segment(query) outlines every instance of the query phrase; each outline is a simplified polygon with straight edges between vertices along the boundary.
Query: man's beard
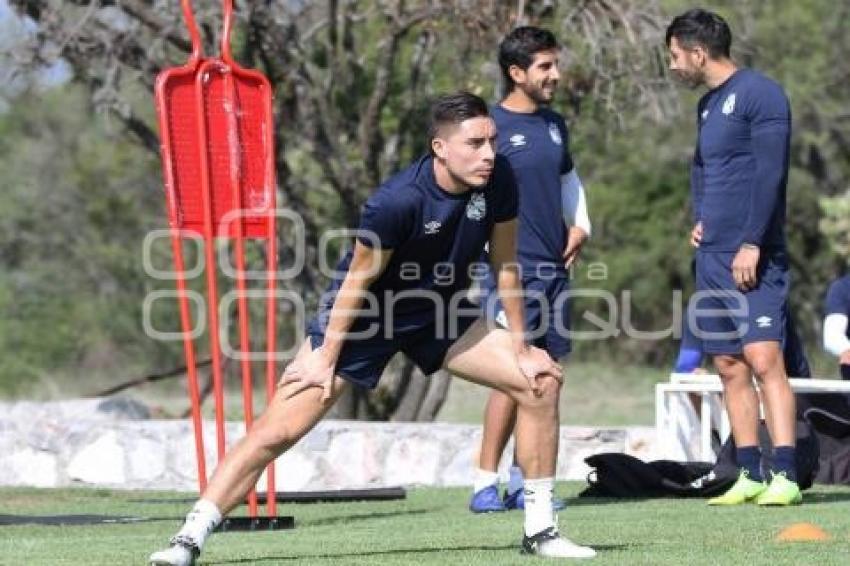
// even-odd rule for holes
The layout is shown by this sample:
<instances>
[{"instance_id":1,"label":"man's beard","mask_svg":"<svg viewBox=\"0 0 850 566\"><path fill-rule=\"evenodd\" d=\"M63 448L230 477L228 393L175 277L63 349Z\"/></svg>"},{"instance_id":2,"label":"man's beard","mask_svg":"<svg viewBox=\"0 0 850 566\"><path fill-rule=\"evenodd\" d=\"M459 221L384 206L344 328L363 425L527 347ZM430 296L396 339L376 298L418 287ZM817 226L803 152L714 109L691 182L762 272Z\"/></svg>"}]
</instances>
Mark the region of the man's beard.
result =
<instances>
[{"instance_id":1,"label":"man's beard","mask_svg":"<svg viewBox=\"0 0 850 566\"><path fill-rule=\"evenodd\" d=\"M557 83L542 83L531 88L527 93L527 94L535 103L545 105L550 103L554 97L554 93ZM545 94L545 87L551 87L552 90L550 95Z\"/></svg>"},{"instance_id":2,"label":"man's beard","mask_svg":"<svg viewBox=\"0 0 850 566\"><path fill-rule=\"evenodd\" d=\"M691 89L695 89L704 84L704 78L701 72L695 71L691 72L681 71L675 71L674 75L678 82Z\"/></svg>"}]
</instances>

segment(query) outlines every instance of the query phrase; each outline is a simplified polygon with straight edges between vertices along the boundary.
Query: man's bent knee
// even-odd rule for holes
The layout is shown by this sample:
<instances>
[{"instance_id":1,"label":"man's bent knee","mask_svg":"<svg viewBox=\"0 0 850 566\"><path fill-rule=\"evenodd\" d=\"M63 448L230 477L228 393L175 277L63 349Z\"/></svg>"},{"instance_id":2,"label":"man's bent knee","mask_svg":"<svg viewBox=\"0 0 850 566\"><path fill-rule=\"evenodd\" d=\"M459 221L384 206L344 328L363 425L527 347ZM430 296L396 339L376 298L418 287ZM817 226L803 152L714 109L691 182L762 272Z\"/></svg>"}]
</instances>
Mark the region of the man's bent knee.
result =
<instances>
[{"instance_id":1,"label":"man's bent knee","mask_svg":"<svg viewBox=\"0 0 850 566\"><path fill-rule=\"evenodd\" d=\"M561 384L558 380L548 375L536 381L539 387L536 395L529 385L521 391L512 392L512 396L518 404L522 407L535 410L546 411L558 406L559 401Z\"/></svg>"}]
</instances>

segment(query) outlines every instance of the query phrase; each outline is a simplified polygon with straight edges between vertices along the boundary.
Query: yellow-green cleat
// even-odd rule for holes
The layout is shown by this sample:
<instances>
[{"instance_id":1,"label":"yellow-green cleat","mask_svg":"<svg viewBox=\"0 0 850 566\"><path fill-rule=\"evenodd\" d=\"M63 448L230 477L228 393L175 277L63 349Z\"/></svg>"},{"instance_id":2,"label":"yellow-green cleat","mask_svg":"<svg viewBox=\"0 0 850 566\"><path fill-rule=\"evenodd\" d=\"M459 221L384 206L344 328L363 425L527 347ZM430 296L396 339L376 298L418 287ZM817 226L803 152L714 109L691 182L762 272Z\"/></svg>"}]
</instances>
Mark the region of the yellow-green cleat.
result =
<instances>
[{"instance_id":1,"label":"yellow-green cleat","mask_svg":"<svg viewBox=\"0 0 850 566\"><path fill-rule=\"evenodd\" d=\"M756 502L759 506L783 506L796 505L802 503L802 494L797 483L788 479L783 471L773 475L772 479L768 487L757 497Z\"/></svg>"},{"instance_id":2,"label":"yellow-green cleat","mask_svg":"<svg viewBox=\"0 0 850 566\"><path fill-rule=\"evenodd\" d=\"M768 489L768 485L762 481L755 481L750 479L747 470L741 470L738 478L731 488L723 494L708 501L708 505L715 506L724 506L739 505L749 501L753 501Z\"/></svg>"}]
</instances>

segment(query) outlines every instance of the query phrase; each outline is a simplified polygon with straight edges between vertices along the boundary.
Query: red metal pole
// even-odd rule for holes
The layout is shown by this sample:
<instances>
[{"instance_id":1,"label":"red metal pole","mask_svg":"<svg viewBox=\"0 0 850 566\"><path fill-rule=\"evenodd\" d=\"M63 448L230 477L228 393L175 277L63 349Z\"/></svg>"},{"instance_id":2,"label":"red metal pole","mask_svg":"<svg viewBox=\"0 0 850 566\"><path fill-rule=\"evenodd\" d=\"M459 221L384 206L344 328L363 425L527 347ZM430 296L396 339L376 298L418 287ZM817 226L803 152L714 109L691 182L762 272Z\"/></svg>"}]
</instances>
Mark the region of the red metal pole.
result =
<instances>
[{"instance_id":1,"label":"red metal pole","mask_svg":"<svg viewBox=\"0 0 850 566\"><path fill-rule=\"evenodd\" d=\"M173 257L176 273L176 283L185 357L187 365L187 384L190 400L190 410L195 442L199 489L202 493L206 487L207 481L200 394L194 345L191 335L192 329L191 314L187 302L185 276L185 265L183 256L179 207L176 191L176 176L172 159L171 132L166 129L171 123L162 90L164 85L158 82L157 88L158 96L157 110L159 114L159 123L165 127L161 133L162 145L161 151ZM180 0L185 22L189 31L192 47L191 55L183 69L189 70L195 66L202 57L202 45L194 17L190 0Z\"/></svg>"},{"instance_id":2,"label":"red metal pole","mask_svg":"<svg viewBox=\"0 0 850 566\"><path fill-rule=\"evenodd\" d=\"M238 212L233 225L237 270L236 277L241 361L243 406L246 434L253 426L253 396L250 353L249 312L246 293L243 221L243 205L240 179L241 169L241 149L239 141L239 124L236 116L237 102L237 95L232 73L228 67L224 72L225 88L223 98L224 106L227 112L230 165L230 180L232 199L232 210ZM257 517L257 492L252 488L248 495L249 513L251 517ZM229 17L225 15L225 27L228 27Z\"/></svg>"},{"instance_id":3,"label":"red metal pole","mask_svg":"<svg viewBox=\"0 0 850 566\"><path fill-rule=\"evenodd\" d=\"M268 292L266 309L267 331L266 389L267 405L271 405L276 391L276 384L277 378L275 357L277 348L276 339L276 299L275 295L276 285L277 253L275 203L274 195L276 188L274 177L274 169L272 166L270 177L266 182L272 195L272 200L269 212L268 225L267 264L268 264L267 283ZM271 460L267 468L267 513L270 518L276 516L276 483L275 460Z\"/></svg>"},{"instance_id":4,"label":"red metal pole","mask_svg":"<svg viewBox=\"0 0 850 566\"><path fill-rule=\"evenodd\" d=\"M188 380L188 385L195 442L199 487L200 493L205 490L207 483L203 434L203 425L201 415L200 389L197 374L197 368L193 342L191 335L192 329L191 317L187 303L185 279L184 278L185 270L182 251L182 242L177 228L172 226L172 247L177 275L176 284L178 292L179 309L183 334L184 351L187 364ZM169 201L169 210L172 211L172 203Z\"/></svg>"},{"instance_id":5,"label":"red metal pole","mask_svg":"<svg viewBox=\"0 0 850 566\"><path fill-rule=\"evenodd\" d=\"M276 360L277 347L276 332L276 314L277 303L275 294L277 273L276 202L276 178L274 119L271 94L265 99L265 121L269 126L265 131L264 139L265 159L265 174L264 185L269 197L267 224L268 228L267 233L268 242L267 247L267 299L266 312L267 328L266 393L267 407L272 404L276 390L277 379ZM276 517L276 461L272 459L267 468L267 512L269 517ZM268 82L264 79L264 84L269 88ZM224 56L230 56L228 51ZM225 0L231 4L232 0Z\"/></svg>"},{"instance_id":6,"label":"red metal pole","mask_svg":"<svg viewBox=\"0 0 850 566\"><path fill-rule=\"evenodd\" d=\"M215 239L217 235L214 230L213 211L213 198L211 186L208 146L209 141L206 126L206 98L204 94L204 84L214 63L207 62L201 65L196 76L196 109L198 124L199 157L204 221L204 245L206 261L207 298L210 326L209 330L212 362L216 428L217 454L219 463L225 456L224 400L219 333L217 274L215 258Z\"/></svg>"}]
</instances>

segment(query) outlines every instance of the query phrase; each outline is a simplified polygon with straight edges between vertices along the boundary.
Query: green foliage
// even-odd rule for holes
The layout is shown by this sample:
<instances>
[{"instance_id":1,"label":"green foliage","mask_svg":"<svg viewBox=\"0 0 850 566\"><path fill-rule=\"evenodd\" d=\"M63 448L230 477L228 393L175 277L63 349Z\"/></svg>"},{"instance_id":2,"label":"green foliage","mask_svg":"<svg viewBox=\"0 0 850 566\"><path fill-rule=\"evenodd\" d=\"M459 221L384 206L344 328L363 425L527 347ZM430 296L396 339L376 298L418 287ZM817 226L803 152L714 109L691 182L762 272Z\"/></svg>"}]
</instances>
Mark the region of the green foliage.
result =
<instances>
[{"instance_id":1,"label":"green foliage","mask_svg":"<svg viewBox=\"0 0 850 566\"><path fill-rule=\"evenodd\" d=\"M821 221L820 228L828 236L834 252L843 258L850 262L850 191L834 197L823 197L820 202L824 216Z\"/></svg>"},{"instance_id":2,"label":"green foliage","mask_svg":"<svg viewBox=\"0 0 850 566\"><path fill-rule=\"evenodd\" d=\"M183 363L179 344L154 342L141 331L142 303L147 291L171 288L146 276L141 261L141 244L148 230L166 227L159 161L116 121L92 107L93 97L102 103L112 85L94 79L102 65L68 83L49 93L8 97L9 110L0 116L0 392L24 395L49 376L64 391L92 391L92 379L115 382ZM605 18L587 19L595 3L561 2L539 23L555 29L568 49L567 70L557 109L569 116L575 160L587 188L595 231L576 273L575 287L601 288L614 295L622 327L622 304L631 304L630 325L641 330L662 330L671 324L677 289L686 297L693 287L690 273L688 168L695 138L694 110L698 94L672 87L663 75L663 28L648 27L636 43L623 42L621 27L595 28ZM275 87L280 114L279 142L288 171L280 173L282 195L299 197L318 230L347 225L372 187L365 181L378 171L384 176L424 149L424 99L438 92L466 87L495 102L498 87L494 48L499 29L491 26L479 35L468 21L443 16L403 34L378 122L378 142L400 151L379 153L375 171L369 171L356 132L375 84L389 22L379 9L353 24L336 46L320 39L303 40L305 74L294 73L283 49L279 59L264 60L270 75L278 62ZM846 72L848 4L826 0L721 2L712 3L733 26L735 58L778 80L788 92L795 117L787 219L794 283L791 302L810 352L818 350L821 304L828 281L848 267L850 225L850 126L845 109L850 93ZM668 366L676 345L672 339L649 341L619 336L608 341L576 343L576 358ZM152 78L155 65L125 72L120 94L142 123L153 125L151 97L138 77ZM309 88L326 89L335 127L318 136L312 122L321 113ZM576 300L574 321L577 330L594 328L582 315L587 311L606 319L607 307L598 301ZM410 99L418 42L426 41L428 57L415 99ZM177 330L174 308L155 311L154 327ZM660 1L667 18L691 6L682 0ZM322 282L315 278L295 288L311 302ZM157 265L167 270L172 259L166 242L155 250ZM248 50L251 35L238 30L237 53ZM650 77L657 89L635 88L637 76ZM592 266L606 264L605 278L593 277ZM325 137L330 137L341 155L329 155ZM298 329L282 322L282 333L286 338ZM346 192L329 183L329 168ZM102 63L105 51L92 50L91 58ZM164 45L157 42L150 53L161 53Z\"/></svg>"},{"instance_id":3,"label":"green foliage","mask_svg":"<svg viewBox=\"0 0 850 566\"><path fill-rule=\"evenodd\" d=\"M25 393L42 378L49 375L73 377L86 374L86 386L91 388L100 376L123 377L148 365L148 357L164 348L145 338L141 325L142 298L151 285L143 270L140 245L147 230L161 226L162 199L157 161L126 139L121 130L99 116L90 114L81 88L68 85L41 98L18 99L12 111L0 116L0 137L4 146L0 174L5 186L0 195L0 310L0 390Z\"/></svg>"}]
</instances>

